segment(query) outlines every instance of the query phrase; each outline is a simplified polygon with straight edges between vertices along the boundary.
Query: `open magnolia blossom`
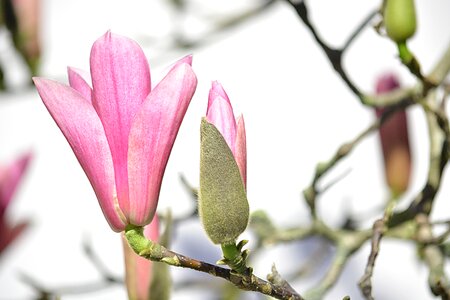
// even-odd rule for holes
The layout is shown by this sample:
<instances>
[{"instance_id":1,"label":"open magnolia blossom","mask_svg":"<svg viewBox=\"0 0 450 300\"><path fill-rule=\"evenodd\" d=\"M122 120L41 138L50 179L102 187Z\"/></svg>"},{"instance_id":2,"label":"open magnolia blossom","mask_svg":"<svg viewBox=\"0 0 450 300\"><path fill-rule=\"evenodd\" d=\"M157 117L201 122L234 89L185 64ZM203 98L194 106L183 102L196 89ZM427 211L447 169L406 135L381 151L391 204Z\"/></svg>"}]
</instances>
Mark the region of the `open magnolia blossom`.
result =
<instances>
[{"instance_id":1,"label":"open magnolia blossom","mask_svg":"<svg viewBox=\"0 0 450 300\"><path fill-rule=\"evenodd\" d=\"M31 153L27 153L8 165L0 166L0 253L18 237L28 225L28 222L22 222L16 225L11 226L7 219L6 212L11 203L15 192L26 170L32 156Z\"/></svg>"},{"instance_id":2,"label":"open magnolia blossom","mask_svg":"<svg viewBox=\"0 0 450 300\"><path fill-rule=\"evenodd\" d=\"M68 141L87 176L95 192L107 221L113 230L119 232L124 230L128 224L144 226L150 223L155 213L164 171L174 142L183 118L196 88L197 80L191 67L192 57L188 56L178 61L156 87L151 88L150 68L142 50L136 42L125 37L108 32L93 43L90 58L91 79L81 71L73 68L68 69L70 86L43 78L34 78L35 85L46 107Z\"/></svg>"}]
</instances>

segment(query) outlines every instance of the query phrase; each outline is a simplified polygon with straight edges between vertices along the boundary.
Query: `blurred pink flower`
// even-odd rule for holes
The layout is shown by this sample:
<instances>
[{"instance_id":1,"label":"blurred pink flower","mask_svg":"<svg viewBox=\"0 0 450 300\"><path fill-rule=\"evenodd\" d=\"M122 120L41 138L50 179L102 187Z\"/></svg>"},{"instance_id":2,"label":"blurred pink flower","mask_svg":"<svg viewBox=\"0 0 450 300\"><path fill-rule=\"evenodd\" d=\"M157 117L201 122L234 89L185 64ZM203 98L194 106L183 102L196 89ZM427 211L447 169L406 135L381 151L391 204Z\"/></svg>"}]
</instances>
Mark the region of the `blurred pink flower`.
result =
<instances>
[{"instance_id":1,"label":"blurred pink flower","mask_svg":"<svg viewBox=\"0 0 450 300\"><path fill-rule=\"evenodd\" d=\"M91 89L89 76L77 69L68 68L70 87L48 79L34 78L35 85L46 107L68 141L92 185L106 219L113 230L119 232L124 230L127 224L142 226L150 223L156 210L163 174L177 133L196 88L197 80L191 67L192 57L188 56L177 62L156 87L151 89L150 71L147 60L142 50L136 42L128 38L107 32L93 44L90 57L92 84Z\"/></svg>"},{"instance_id":2,"label":"blurred pink flower","mask_svg":"<svg viewBox=\"0 0 450 300\"><path fill-rule=\"evenodd\" d=\"M28 225L27 221L11 226L7 220L6 216L6 212L11 202L13 196L25 172L31 158L31 153L27 153L8 166L0 166L0 253L19 236Z\"/></svg>"},{"instance_id":3,"label":"blurred pink flower","mask_svg":"<svg viewBox=\"0 0 450 300\"><path fill-rule=\"evenodd\" d=\"M411 158L407 120L407 115L405 110L401 110L394 113L390 118L385 121L379 129L379 134L382 150L384 162L386 182L394 195L399 195L407 189L409 182L411 170ZM397 78L392 74L386 74L378 78L376 85L376 93L381 94L395 90L400 86ZM378 108L376 111L377 116L380 117L384 111L384 108Z\"/></svg>"},{"instance_id":4,"label":"blurred pink flower","mask_svg":"<svg viewBox=\"0 0 450 300\"><path fill-rule=\"evenodd\" d=\"M207 121L214 125L222 135L230 148L238 165L244 185L246 186L247 165L246 148L246 137L244 120L242 115L235 119L232 106L227 94L220 83L214 81L210 90L209 95L207 111L206 115Z\"/></svg>"},{"instance_id":5,"label":"blurred pink flower","mask_svg":"<svg viewBox=\"0 0 450 300\"><path fill-rule=\"evenodd\" d=\"M148 260L137 255L129 245L125 237L122 238L123 243L125 263L126 279L126 285L129 299L141 300L145 300L149 299L152 276L152 261ZM144 228L144 236L154 242L158 242L159 234L159 221L156 214L151 223Z\"/></svg>"}]
</instances>

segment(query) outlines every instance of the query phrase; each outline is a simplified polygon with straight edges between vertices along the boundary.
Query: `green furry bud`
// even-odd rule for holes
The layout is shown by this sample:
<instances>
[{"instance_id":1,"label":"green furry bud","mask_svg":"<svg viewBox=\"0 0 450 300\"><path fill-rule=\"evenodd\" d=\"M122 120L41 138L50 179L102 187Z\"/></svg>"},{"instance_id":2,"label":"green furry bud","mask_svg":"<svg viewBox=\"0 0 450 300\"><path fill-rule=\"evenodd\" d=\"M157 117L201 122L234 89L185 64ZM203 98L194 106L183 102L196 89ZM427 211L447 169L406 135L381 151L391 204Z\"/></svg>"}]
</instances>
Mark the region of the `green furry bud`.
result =
<instances>
[{"instance_id":1,"label":"green furry bud","mask_svg":"<svg viewBox=\"0 0 450 300\"><path fill-rule=\"evenodd\" d=\"M416 16L415 9L414 0L386 0L383 14L384 16L384 22L387 34L392 40L398 43L404 42L408 39L413 36L416 30Z\"/></svg>"},{"instance_id":2,"label":"green furry bud","mask_svg":"<svg viewBox=\"0 0 450 300\"><path fill-rule=\"evenodd\" d=\"M214 244L221 244L234 242L239 235L246 229L249 218L249 208L244 185L238 166L228 145L216 127L203 118L201 125L200 179L199 198L199 214L204 228L208 236Z\"/></svg>"}]
</instances>

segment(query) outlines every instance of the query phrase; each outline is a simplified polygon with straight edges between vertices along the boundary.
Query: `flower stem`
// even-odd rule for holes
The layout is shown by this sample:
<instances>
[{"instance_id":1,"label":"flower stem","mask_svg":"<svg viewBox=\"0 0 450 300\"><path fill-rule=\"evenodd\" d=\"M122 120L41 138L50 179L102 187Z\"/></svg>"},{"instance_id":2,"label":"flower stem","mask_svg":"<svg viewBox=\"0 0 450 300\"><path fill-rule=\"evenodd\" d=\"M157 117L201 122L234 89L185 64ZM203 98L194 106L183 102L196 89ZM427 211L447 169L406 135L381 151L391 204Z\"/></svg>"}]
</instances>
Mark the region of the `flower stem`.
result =
<instances>
[{"instance_id":1,"label":"flower stem","mask_svg":"<svg viewBox=\"0 0 450 300\"><path fill-rule=\"evenodd\" d=\"M242 253L234 241L230 243L221 244L221 246L224 258L222 262L227 264L235 271L240 274L244 274L247 275L251 274L251 269L246 266L246 252Z\"/></svg>"}]
</instances>

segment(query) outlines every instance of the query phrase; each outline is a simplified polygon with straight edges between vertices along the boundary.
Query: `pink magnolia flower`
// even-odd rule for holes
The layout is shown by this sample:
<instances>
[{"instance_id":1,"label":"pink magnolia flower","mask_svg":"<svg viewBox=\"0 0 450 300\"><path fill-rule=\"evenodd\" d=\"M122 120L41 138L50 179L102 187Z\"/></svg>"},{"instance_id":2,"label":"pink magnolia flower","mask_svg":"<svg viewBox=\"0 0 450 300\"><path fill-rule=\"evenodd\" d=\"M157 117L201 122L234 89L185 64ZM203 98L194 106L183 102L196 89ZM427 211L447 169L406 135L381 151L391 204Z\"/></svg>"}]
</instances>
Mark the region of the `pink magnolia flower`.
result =
<instances>
[{"instance_id":1,"label":"pink magnolia flower","mask_svg":"<svg viewBox=\"0 0 450 300\"><path fill-rule=\"evenodd\" d=\"M19 236L28 225L28 222L23 222L13 226L10 225L6 217L6 211L10 204L14 194L25 172L31 158L31 154L29 152L18 159L8 166L0 166L0 253Z\"/></svg>"},{"instance_id":2,"label":"pink magnolia flower","mask_svg":"<svg viewBox=\"0 0 450 300\"><path fill-rule=\"evenodd\" d=\"M379 129L379 135L382 148L385 170L386 181L393 194L398 195L402 193L407 189L409 182L411 170L411 158L407 120L407 115L405 110L401 110L394 113L390 118L385 121ZM376 85L376 93L380 94L392 91L400 87L399 80L392 74L385 74L378 79ZM384 108L378 108L376 111L377 116L380 117L384 111Z\"/></svg>"},{"instance_id":3,"label":"pink magnolia flower","mask_svg":"<svg viewBox=\"0 0 450 300\"><path fill-rule=\"evenodd\" d=\"M216 81L214 81L210 90L209 95L206 117L207 121L213 124L220 132L230 148L238 165L244 185L246 186L247 161L246 152L246 137L244 120L242 115L235 119L231 103L226 93L221 84Z\"/></svg>"},{"instance_id":4,"label":"pink magnolia flower","mask_svg":"<svg viewBox=\"0 0 450 300\"><path fill-rule=\"evenodd\" d=\"M125 237L123 237L124 256L125 260L126 281L126 285L129 299L144 300L149 299L151 282L152 280L152 266L153 262L141 257L134 252L129 245ZM144 236L155 242L158 242L159 234L159 222L156 214L151 223L144 228Z\"/></svg>"},{"instance_id":5,"label":"pink magnolia flower","mask_svg":"<svg viewBox=\"0 0 450 300\"><path fill-rule=\"evenodd\" d=\"M119 232L124 230L127 224L142 226L149 224L155 213L164 171L174 142L183 118L196 88L197 80L191 67L192 57L188 56L177 62L157 86L152 89L148 62L142 50L136 42L125 37L107 32L93 44L90 57L92 84L88 76L77 69L68 68L70 87L48 79L34 78L35 85L46 107L68 141L92 185L106 219L113 230Z\"/></svg>"}]
</instances>

